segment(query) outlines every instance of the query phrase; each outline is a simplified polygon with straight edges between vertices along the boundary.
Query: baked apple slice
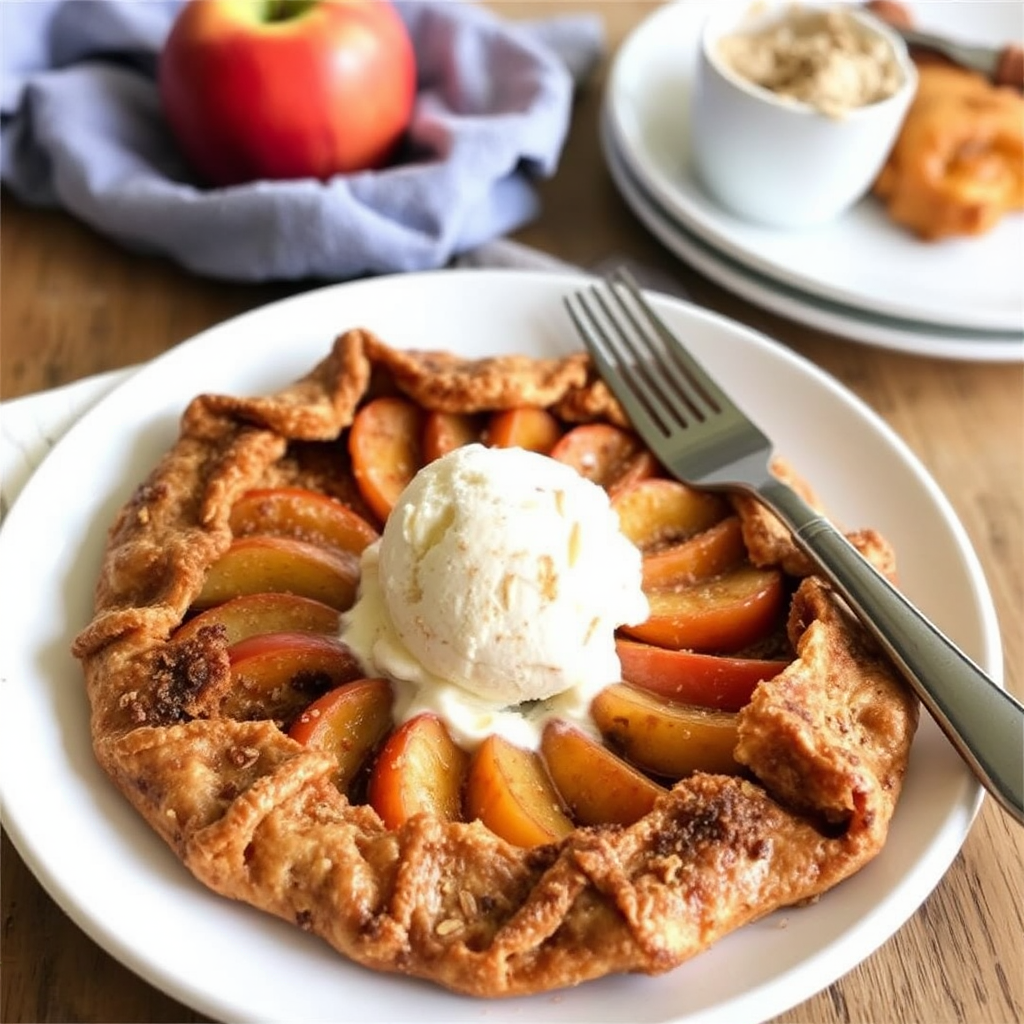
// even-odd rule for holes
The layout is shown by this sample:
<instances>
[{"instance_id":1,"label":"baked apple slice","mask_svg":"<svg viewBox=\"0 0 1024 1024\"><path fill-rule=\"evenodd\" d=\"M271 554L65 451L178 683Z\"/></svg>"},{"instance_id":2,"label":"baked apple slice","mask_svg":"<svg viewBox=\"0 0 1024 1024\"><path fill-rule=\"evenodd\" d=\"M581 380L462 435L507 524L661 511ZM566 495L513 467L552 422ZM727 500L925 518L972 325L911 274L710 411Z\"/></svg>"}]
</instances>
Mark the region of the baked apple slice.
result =
<instances>
[{"instance_id":1,"label":"baked apple slice","mask_svg":"<svg viewBox=\"0 0 1024 1024\"><path fill-rule=\"evenodd\" d=\"M478 819L496 834L516 846L529 847L558 840L572 832L574 825L568 816L539 755L514 745L497 734L492 734L473 752L467 775L465 799L465 811L468 819Z\"/></svg>"},{"instance_id":2,"label":"baked apple slice","mask_svg":"<svg viewBox=\"0 0 1024 1024\"><path fill-rule=\"evenodd\" d=\"M644 556L642 562L642 583L644 590L667 589L717 575L735 567L747 559L747 553L738 516L729 516L693 536Z\"/></svg>"},{"instance_id":3,"label":"baked apple slice","mask_svg":"<svg viewBox=\"0 0 1024 1024\"><path fill-rule=\"evenodd\" d=\"M259 535L235 539L225 554L211 566L199 595L193 603L193 610L202 610L242 595L267 592L288 592L311 598L343 611L351 606L355 598L359 577L359 560L357 556L286 537Z\"/></svg>"},{"instance_id":4,"label":"baked apple slice","mask_svg":"<svg viewBox=\"0 0 1024 1024\"><path fill-rule=\"evenodd\" d=\"M364 500L381 522L385 522L399 495L424 463L422 445L425 414L419 406L404 398L385 396L370 401L357 412L350 427L348 443L353 475Z\"/></svg>"},{"instance_id":5,"label":"baked apple slice","mask_svg":"<svg viewBox=\"0 0 1024 1024\"><path fill-rule=\"evenodd\" d=\"M718 495L692 488L676 480L653 478L639 481L615 493L611 504L618 514L622 532L647 555L706 530L727 516L731 510L725 499Z\"/></svg>"},{"instance_id":6,"label":"baked apple slice","mask_svg":"<svg viewBox=\"0 0 1024 1024\"><path fill-rule=\"evenodd\" d=\"M778 627L785 612L785 587L782 573L774 569L760 569L745 563L721 575L673 589L659 589L648 592L649 618L639 625L622 627L622 631L635 638L659 646L676 649L686 648L709 653L738 651L763 639Z\"/></svg>"},{"instance_id":7,"label":"baked apple slice","mask_svg":"<svg viewBox=\"0 0 1024 1024\"><path fill-rule=\"evenodd\" d=\"M492 414L485 435L485 442L492 447L517 447L544 454L550 453L562 435L562 428L558 420L547 410L535 407L521 407Z\"/></svg>"},{"instance_id":8,"label":"baked apple slice","mask_svg":"<svg viewBox=\"0 0 1024 1024\"><path fill-rule=\"evenodd\" d=\"M309 705L296 719L289 730L289 736L298 742L324 751L335 756L338 763L335 782L340 791L347 794L363 766L392 726L392 693L390 683L384 678L359 678L331 690Z\"/></svg>"},{"instance_id":9,"label":"baked apple slice","mask_svg":"<svg viewBox=\"0 0 1024 1024\"><path fill-rule=\"evenodd\" d=\"M616 642L623 680L675 701L728 711L737 711L749 702L755 688L761 681L773 678L788 665L789 661L782 659L761 659L711 655L684 650L671 650L619 637Z\"/></svg>"},{"instance_id":10,"label":"baked apple slice","mask_svg":"<svg viewBox=\"0 0 1024 1024\"><path fill-rule=\"evenodd\" d=\"M207 627L219 627L223 629L226 643L230 645L251 636L270 633L311 633L336 636L340 628L340 613L338 609L319 601L286 592L259 592L238 597L212 607L191 619L176 630L172 639L178 642L194 637L200 629Z\"/></svg>"},{"instance_id":11,"label":"baked apple slice","mask_svg":"<svg viewBox=\"0 0 1024 1024\"><path fill-rule=\"evenodd\" d=\"M542 738L541 753L554 785L578 825L620 824L627 825L636 821L651 810L657 798L665 792L663 788L577 728L559 720L552 720L545 727Z\"/></svg>"},{"instance_id":12,"label":"baked apple slice","mask_svg":"<svg viewBox=\"0 0 1024 1024\"><path fill-rule=\"evenodd\" d=\"M591 714L609 745L631 763L645 771L675 780L697 771L732 774L738 773L740 768L733 755L737 740L738 716L734 713L703 708L671 701L630 684L620 683L604 688L591 703Z\"/></svg>"},{"instance_id":13,"label":"baked apple slice","mask_svg":"<svg viewBox=\"0 0 1024 1024\"><path fill-rule=\"evenodd\" d=\"M581 475L603 487L610 494L614 494L642 480L657 474L659 467L656 459L634 434L611 424L594 423L575 427L567 432L551 451L551 457L574 467Z\"/></svg>"},{"instance_id":14,"label":"baked apple slice","mask_svg":"<svg viewBox=\"0 0 1024 1024\"><path fill-rule=\"evenodd\" d=\"M469 759L467 754L455 743L443 721L434 714L424 713L408 720L391 733L378 754L368 783L368 800L388 828L398 828L414 814L424 812L446 821L460 820L462 816L462 792Z\"/></svg>"},{"instance_id":15,"label":"baked apple slice","mask_svg":"<svg viewBox=\"0 0 1024 1024\"><path fill-rule=\"evenodd\" d=\"M289 723L315 697L334 687L360 677L363 673L357 660L346 645L331 637L305 633L285 633L256 634L228 647L232 686L222 706L223 713L231 717L245 720L256 714Z\"/></svg>"},{"instance_id":16,"label":"baked apple slice","mask_svg":"<svg viewBox=\"0 0 1024 1024\"><path fill-rule=\"evenodd\" d=\"M423 458L425 463L429 463L458 448L481 440L481 426L477 417L469 414L432 411L425 414L423 430Z\"/></svg>"},{"instance_id":17,"label":"baked apple slice","mask_svg":"<svg viewBox=\"0 0 1024 1024\"><path fill-rule=\"evenodd\" d=\"M286 536L321 546L358 554L378 538L377 530L360 516L339 501L322 493L298 487L252 489L242 495L232 506L229 523L235 537L258 534Z\"/></svg>"}]
</instances>

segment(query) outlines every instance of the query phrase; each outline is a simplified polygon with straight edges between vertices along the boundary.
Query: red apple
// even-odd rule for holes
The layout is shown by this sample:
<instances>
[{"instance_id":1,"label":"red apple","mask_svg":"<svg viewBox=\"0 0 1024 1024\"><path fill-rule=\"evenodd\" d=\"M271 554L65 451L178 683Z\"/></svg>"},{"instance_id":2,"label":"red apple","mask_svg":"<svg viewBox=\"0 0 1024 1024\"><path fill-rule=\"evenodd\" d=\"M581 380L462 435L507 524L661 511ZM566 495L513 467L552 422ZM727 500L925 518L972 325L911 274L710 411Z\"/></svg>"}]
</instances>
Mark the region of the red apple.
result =
<instances>
[{"instance_id":1,"label":"red apple","mask_svg":"<svg viewBox=\"0 0 1024 1024\"><path fill-rule=\"evenodd\" d=\"M165 116L186 158L209 183L222 186L260 179L328 178L335 174L379 167L390 158L411 117L416 87L415 53L403 21L388 0L190 0L179 14L163 47L159 65L159 87Z\"/></svg>"}]
</instances>

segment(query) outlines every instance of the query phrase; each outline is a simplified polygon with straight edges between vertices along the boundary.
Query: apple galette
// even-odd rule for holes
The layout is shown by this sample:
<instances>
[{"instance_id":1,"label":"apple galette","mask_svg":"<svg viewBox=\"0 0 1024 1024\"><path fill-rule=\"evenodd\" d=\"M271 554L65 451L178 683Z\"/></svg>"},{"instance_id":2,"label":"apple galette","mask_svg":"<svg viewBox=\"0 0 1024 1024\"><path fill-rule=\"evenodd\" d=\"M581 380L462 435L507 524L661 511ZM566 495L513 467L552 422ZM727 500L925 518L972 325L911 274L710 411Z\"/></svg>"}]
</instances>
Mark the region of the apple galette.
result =
<instances>
[{"instance_id":1,"label":"apple galette","mask_svg":"<svg viewBox=\"0 0 1024 1024\"><path fill-rule=\"evenodd\" d=\"M770 910L814 899L867 863L882 848L898 797L917 720L916 702L778 523L754 503L692 490L669 478L636 437L583 353L550 361L508 356L479 360L391 349L367 331L352 330L305 378L266 398L199 395L184 412L179 438L121 511L109 534L91 622L74 641L87 681L96 756L112 780L201 883L315 932L354 962L485 997L539 992L618 972L663 973ZM886 574L894 573L891 550L875 532L851 538Z\"/></svg>"}]
</instances>

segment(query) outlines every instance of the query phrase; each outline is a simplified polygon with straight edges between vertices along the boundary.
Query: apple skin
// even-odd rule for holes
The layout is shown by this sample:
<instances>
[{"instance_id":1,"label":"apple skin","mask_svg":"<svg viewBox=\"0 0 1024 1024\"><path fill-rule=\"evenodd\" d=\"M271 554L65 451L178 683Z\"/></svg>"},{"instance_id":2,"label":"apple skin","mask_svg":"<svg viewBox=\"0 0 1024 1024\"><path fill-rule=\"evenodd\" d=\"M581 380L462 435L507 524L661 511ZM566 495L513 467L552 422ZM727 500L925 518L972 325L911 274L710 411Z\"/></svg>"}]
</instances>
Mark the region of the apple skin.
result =
<instances>
[{"instance_id":1,"label":"apple skin","mask_svg":"<svg viewBox=\"0 0 1024 1024\"><path fill-rule=\"evenodd\" d=\"M391 157L411 118L416 88L416 59L405 24L388 0L298 0L287 4L246 0L189 0L176 20L160 54L158 81L164 113L185 157L207 182L221 187L261 179L329 178L333 175L380 167ZM274 8L288 12L272 17Z\"/></svg>"}]
</instances>

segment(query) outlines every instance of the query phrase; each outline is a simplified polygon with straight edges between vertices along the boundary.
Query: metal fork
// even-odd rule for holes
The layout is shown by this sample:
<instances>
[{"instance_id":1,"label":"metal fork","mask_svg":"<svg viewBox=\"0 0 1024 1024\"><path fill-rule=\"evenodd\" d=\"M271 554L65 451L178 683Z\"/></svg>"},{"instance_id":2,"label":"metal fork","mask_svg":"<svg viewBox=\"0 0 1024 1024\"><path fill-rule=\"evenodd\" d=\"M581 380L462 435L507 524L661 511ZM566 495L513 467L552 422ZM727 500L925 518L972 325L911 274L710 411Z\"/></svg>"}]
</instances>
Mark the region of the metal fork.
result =
<instances>
[{"instance_id":1,"label":"metal fork","mask_svg":"<svg viewBox=\"0 0 1024 1024\"><path fill-rule=\"evenodd\" d=\"M743 492L760 500L789 527L797 544L814 562L880 644L979 780L1008 813L1024 824L1024 706L994 682L930 622L857 551L838 530L768 470L773 446L768 437L741 411L649 306L629 273L619 271L606 278L605 287L591 286L565 298L566 307L600 374L654 454L678 478L694 486Z\"/></svg>"}]
</instances>

